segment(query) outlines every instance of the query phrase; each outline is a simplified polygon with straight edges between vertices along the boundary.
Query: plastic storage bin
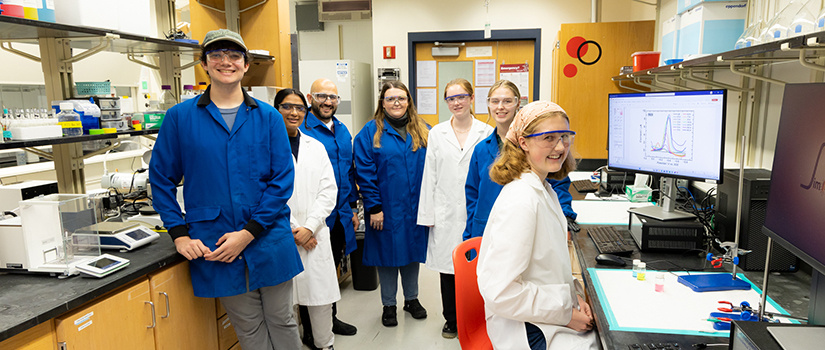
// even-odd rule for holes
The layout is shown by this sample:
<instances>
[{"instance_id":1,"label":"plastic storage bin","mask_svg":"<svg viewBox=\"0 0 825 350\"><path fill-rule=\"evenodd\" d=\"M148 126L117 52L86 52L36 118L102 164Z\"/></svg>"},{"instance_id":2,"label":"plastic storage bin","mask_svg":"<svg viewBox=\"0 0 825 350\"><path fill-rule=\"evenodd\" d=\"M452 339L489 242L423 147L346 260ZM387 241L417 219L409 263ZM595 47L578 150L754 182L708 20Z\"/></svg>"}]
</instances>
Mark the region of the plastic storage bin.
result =
<instances>
[{"instance_id":1,"label":"plastic storage bin","mask_svg":"<svg viewBox=\"0 0 825 350\"><path fill-rule=\"evenodd\" d=\"M644 52L636 52L631 55L633 59L633 71L635 72L648 69L657 67L659 65L659 61L661 53L657 51L648 51Z\"/></svg>"}]
</instances>

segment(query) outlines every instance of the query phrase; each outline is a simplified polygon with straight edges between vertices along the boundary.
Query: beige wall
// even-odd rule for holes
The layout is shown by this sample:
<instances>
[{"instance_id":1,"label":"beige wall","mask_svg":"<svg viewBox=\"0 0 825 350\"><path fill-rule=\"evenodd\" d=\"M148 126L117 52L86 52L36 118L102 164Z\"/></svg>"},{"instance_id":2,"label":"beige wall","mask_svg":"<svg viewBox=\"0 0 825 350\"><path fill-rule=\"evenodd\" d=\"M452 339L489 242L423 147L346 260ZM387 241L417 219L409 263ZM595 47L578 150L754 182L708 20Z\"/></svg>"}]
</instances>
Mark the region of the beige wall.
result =
<instances>
[{"instance_id":1,"label":"beige wall","mask_svg":"<svg viewBox=\"0 0 825 350\"><path fill-rule=\"evenodd\" d=\"M590 22L591 10L589 1L546 0L528 0L512 1L490 0L489 15L481 0L429 0L409 1L373 0L373 40L372 47L374 67L397 67L401 69L402 81L408 82L408 62L407 33L412 32L482 30L488 17L493 30L541 28L541 54L540 99L550 99L552 59L552 51L555 44L557 33L562 23L575 23ZM652 20L655 16L655 11L652 6L640 4L636 5L630 0L608 0L603 3L612 3L602 10L611 10L624 4L627 9L621 12L603 17L603 21ZM396 46L396 59L388 60L383 59L382 46ZM633 13L631 18L622 18L626 15L640 8L640 13Z\"/></svg>"}]
</instances>

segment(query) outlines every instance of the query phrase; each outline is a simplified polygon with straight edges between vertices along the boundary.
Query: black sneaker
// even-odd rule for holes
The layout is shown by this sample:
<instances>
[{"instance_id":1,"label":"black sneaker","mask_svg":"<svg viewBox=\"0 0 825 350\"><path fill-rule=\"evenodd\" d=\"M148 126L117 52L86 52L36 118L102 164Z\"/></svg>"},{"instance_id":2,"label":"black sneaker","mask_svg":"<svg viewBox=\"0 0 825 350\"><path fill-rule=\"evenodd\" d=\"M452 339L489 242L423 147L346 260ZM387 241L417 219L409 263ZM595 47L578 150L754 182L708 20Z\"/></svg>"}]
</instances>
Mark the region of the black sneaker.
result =
<instances>
[{"instance_id":1,"label":"black sneaker","mask_svg":"<svg viewBox=\"0 0 825 350\"><path fill-rule=\"evenodd\" d=\"M302 337L302 343L307 346L310 350L320 350L314 344L314 339L312 335L306 335Z\"/></svg>"},{"instance_id":2,"label":"black sneaker","mask_svg":"<svg viewBox=\"0 0 825 350\"><path fill-rule=\"evenodd\" d=\"M411 300L405 301L403 308L403 310L409 312L413 318L418 319L423 319L427 317L427 312L416 298Z\"/></svg>"},{"instance_id":3,"label":"black sneaker","mask_svg":"<svg viewBox=\"0 0 825 350\"><path fill-rule=\"evenodd\" d=\"M448 322L447 321L442 329L442 336L443 338L452 339L457 337L457 328L455 324L452 325Z\"/></svg>"},{"instance_id":4,"label":"black sneaker","mask_svg":"<svg viewBox=\"0 0 825 350\"><path fill-rule=\"evenodd\" d=\"M394 327L398 324L396 316L396 306L395 305L391 306L384 306L383 309L382 320L382 324L386 327Z\"/></svg>"},{"instance_id":5,"label":"black sneaker","mask_svg":"<svg viewBox=\"0 0 825 350\"><path fill-rule=\"evenodd\" d=\"M357 334L357 328L350 324L344 322L338 319L337 317L333 316L333 323L332 330L334 334L340 335L351 336Z\"/></svg>"}]
</instances>

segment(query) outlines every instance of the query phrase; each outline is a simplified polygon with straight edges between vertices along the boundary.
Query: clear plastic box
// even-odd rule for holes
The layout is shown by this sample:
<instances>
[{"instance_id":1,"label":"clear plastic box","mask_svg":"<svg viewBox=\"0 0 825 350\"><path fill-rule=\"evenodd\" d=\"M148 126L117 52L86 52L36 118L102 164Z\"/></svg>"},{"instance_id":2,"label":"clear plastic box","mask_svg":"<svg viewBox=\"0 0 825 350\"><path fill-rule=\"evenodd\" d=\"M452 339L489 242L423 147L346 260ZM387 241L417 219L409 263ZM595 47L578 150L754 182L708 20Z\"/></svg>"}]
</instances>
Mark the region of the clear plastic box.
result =
<instances>
[{"instance_id":1,"label":"clear plastic box","mask_svg":"<svg viewBox=\"0 0 825 350\"><path fill-rule=\"evenodd\" d=\"M76 274L74 267L78 262L101 254L98 235L86 235L73 237L74 231L97 224L97 208L95 202L86 195L74 194L52 194L27 200L20 201L20 213L25 240L25 250L29 261L30 271L61 273L67 275Z\"/></svg>"}]
</instances>

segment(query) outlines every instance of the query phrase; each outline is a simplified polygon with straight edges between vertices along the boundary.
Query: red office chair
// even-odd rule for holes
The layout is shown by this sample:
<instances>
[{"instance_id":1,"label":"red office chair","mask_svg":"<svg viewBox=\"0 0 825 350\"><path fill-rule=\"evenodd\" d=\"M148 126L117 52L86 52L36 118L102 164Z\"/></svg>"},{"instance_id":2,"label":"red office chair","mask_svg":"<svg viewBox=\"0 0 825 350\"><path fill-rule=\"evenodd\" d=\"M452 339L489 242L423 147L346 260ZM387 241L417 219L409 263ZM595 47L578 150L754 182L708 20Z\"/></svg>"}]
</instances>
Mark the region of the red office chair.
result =
<instances>
[{"instance_id":1,"label":"red office chair","mask_svg":"<svg viewBox=\"0 0 825 350\"><path fill-rule=\"evenodd\" d=\"M453 251L453 260L455 272L457 331L460 344L463 350L486 350L493 349L486 330L486 321L484 307L484 301L478 289L476 269L478 253L481 242L481 237L476 237L460 243ZM468 262L468 256L472 258Z\"/></svg>"}]
</instances>

